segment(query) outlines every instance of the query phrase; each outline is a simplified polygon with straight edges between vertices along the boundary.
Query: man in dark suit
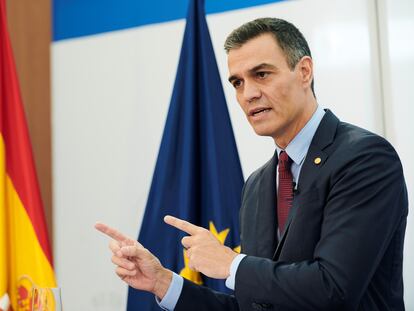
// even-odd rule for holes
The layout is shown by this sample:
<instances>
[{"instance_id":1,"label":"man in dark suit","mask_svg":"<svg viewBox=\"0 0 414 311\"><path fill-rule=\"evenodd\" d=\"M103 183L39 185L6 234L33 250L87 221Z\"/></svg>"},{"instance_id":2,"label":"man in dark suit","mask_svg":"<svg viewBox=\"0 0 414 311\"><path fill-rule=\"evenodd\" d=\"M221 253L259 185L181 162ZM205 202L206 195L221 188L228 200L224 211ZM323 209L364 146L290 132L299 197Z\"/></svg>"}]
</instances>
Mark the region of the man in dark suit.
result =
<instances>
[{"instance_id":1,"label":"man in dark suit","mask_svg":"<svg viewBox=\"0 0 414 311\"><path fill-rule=\"evenodd\" d=\"M257 135L273 137L277 149L272 159L249 177L244 186L240 216L241 242L241 255L219 243L209 231L168 215L164 221L190 234L181 241L187 251L190 267L210 277L225 279L228 287L235 290L235 296L220 294L185 280L163 267L153 255L136 241L103 224L97 224L97 229L111 236L112 261L117 265L117 274L132 287L152 292L157 296L162 307L177 310L404 310L402 270L403 245L408 209L408 201L401 163L394 149L385 139L360 128L340 121L331 111L320 108L316 101L313 88L313 65L309 48L303 36L295 26L283 20L265 17L242 25L227 37L225 48L228 54L229 79L236 91L236 97Z\"/></svg>"}]
</instances>

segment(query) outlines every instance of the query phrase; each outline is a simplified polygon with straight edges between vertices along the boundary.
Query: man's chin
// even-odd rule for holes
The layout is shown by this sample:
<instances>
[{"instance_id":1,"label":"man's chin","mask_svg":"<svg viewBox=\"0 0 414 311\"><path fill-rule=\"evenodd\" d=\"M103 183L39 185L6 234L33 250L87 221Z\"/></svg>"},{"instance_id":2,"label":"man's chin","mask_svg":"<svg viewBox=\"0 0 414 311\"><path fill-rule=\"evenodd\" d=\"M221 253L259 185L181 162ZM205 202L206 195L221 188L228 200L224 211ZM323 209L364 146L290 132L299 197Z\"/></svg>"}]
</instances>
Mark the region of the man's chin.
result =
<instances>
[{"instance_id":1,"label":"man's chin","mask_svg":"<svg viewBox=\"0 0 414 311\"><path fill-rule=\"evenodd\" d=\"M258 128L253 128L255 132L258 136L273 137L273 132L268 129Z\"/></svg>"}]
</instances>

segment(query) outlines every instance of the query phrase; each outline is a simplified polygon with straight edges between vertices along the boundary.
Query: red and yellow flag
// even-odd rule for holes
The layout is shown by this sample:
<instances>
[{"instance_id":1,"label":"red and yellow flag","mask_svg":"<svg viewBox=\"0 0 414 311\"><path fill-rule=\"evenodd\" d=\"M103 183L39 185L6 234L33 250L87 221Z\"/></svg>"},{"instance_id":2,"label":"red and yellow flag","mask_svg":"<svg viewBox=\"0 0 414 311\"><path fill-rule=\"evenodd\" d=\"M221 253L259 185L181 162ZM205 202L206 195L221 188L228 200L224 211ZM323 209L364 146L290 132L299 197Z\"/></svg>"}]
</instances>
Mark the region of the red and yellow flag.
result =
<instances>
[{"instance_id":1,"label":"red and yellow flag","mask_svg":"<svg viewBox=\"0 0 414 311\"><path fill-rule=\"evenodd\" d=\"M12 310L31 310L30 299L32 285L44 287L55 287L56 285L52 263L52 256L47 233L43 209L34 164L28 132L19 87L13 55L7 28L5 0L0 0L0 309L6 310L9 300Z\"/></svg>"}]
</instances>

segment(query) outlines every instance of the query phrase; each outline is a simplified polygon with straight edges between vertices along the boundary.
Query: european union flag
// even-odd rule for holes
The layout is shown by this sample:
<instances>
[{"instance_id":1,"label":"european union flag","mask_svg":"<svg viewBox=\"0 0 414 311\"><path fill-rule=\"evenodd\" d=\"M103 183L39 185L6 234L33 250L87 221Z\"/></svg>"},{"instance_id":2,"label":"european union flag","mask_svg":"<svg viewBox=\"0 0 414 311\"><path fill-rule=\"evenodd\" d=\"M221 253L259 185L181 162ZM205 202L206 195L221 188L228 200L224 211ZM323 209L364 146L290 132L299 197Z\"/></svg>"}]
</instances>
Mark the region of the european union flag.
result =
<instances>
[{"instance_id":1,"label":"european union flag","mask_svg":"<svg viewBox=\"0 0 414 311\"><path fill-rule=\"evenodd\" d=\"M204 0L191 0L186 25L183 43L172 97L143 221L138 240L159 258L164 266L195 282L223 292L228 292L223 280L211 279L189 269L184 259L183 248L180 242L184 233L163 223L163 217L169 214L210 229L222 243L232 248L239 246L238 216L243 178L238 154L216 61L205 17ZM128 310L159 310L153 295L130 288L128 296Z\"/></svg>"}]
</instances>

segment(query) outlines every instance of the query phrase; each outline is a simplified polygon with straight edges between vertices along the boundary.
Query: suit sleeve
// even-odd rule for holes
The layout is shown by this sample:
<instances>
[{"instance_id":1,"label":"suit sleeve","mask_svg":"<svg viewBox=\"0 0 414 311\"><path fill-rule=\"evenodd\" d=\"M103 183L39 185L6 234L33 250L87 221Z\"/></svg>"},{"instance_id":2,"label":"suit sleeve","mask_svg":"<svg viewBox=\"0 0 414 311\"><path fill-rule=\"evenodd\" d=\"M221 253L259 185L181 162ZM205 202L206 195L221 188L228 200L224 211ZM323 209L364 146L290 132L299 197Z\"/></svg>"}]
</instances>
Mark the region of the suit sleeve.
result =
<instances>
[{"instance_id":1,"label":"suit sleeve","mask_svg":"<svg viewBox=\"0 0 414 311\"><path fill-rule=\"evenodd\" d=\"M312 260L292 263L276 262L267 259L250 256L245 257L240 264L236 275L235 294L240 306L249 306L262 305L262 309L289 310L356 310L360 300L379 264L396 230L404 221L407 211L407 197L401 164L396 153L389 143L377 136L368 136L360 140L356 146L349 146L347 155L336 157L337 165L330 175L327 183L329 190L325 202L320 239L316 247Z\"/></svg>"},{"instance_id":2,"label":"suit sleeve","mask_svg":"<svg viewBox=\"0 0 414 311\"><path fill-rule=\"evenodd\" d=\"M180 297L174 310L177 311L185 311L189 310L208 311L214 310L221 311L234 311L239 310L237 301L234 296L218 292L206 287L197 285L189 281L184 279L183 288Z\"/></svg>"}]
</instances>

